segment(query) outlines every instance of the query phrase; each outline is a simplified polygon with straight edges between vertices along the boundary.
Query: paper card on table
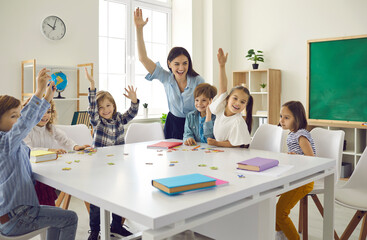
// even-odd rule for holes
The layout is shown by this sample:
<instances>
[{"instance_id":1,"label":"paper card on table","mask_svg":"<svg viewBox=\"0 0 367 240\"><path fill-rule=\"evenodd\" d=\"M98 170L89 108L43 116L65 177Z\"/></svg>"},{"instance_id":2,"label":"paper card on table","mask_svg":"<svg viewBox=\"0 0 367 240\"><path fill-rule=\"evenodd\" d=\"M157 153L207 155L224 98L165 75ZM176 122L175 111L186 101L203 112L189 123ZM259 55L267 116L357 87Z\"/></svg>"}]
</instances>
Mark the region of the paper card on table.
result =
<instances>
[{"instance_id":1,"label":"paper card on table","mask_svg":"<svg viewBox=\"0 0 367 240\"><path fill-rule=\"evenodd\" d=\"M148 145L147 148L162 149L168 149L178 146L182 145L182 142L174 142L163 141L150 145Z\"/></svg>"},{"instance_id":2,"label":"paper card on table","mask_svg":"<svg viewBox=\"0 0 367 240\"><path fill-rule=\"evenodd\" d=\"M267 169L277 166L279 163L279 161L275 159L270 159L266 158L256 157L257 158L253 158L242 161L237 163L238 164L238 168L241 169L252 171L257 171L257 172L266 170Z\"/></svg>"},{"instance_id":3,"label":"paper card on table","mask_svg":"<svg viewBox=\"0 0 367 240\"><path fill-rule=\"evenodd\" d=\"M43 162L47 161L56 160L58 158L58 154L54 152L42 150L34 150L36 151L31 151L30 156L30 161L33 163Z\"/></svg>"}]
</instances>

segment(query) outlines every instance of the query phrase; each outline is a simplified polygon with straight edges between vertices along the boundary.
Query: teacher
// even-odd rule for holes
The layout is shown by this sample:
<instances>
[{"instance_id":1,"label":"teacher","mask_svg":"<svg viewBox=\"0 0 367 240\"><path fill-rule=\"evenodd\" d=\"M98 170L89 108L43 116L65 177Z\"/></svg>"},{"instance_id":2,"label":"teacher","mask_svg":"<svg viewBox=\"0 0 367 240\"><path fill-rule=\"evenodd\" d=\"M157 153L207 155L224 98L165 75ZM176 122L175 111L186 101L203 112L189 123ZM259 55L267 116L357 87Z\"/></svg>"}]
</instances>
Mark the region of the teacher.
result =
<instances>
[{"instance_id":1,"label":"teacher","mask_svg":"<svg viewBox=\"0 0 367 240\"><path fill-rule=\"evenodd\" d=\"M172 48L167 57L167 65L170 71L167 71L162 68L159 62L155 63L147 56L143 34L143 27L148 23L148 17L144 22L141 9L137 8L134 14L134 19L137 35L137 45L139 57L139 60L147 70L149 72L145 78L150 81L157 78L164 86L167 98L169 110L164 128L165 139L172 138L183 139L185 119L186 115L195 109L193 92L197 85L204 83L204 79L195 72L192 66L191 58L187 50L181 47L176 47Z\"/></svg>"}]
</instances>

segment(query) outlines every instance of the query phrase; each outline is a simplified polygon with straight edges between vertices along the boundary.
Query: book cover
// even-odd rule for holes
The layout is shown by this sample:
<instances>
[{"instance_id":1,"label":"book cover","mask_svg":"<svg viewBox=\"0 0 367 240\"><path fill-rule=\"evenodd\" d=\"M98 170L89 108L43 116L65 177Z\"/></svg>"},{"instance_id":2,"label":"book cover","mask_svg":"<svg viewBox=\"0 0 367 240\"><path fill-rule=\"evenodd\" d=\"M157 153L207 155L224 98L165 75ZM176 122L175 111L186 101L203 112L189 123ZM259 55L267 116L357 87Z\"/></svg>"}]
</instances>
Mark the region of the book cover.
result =
<instances>
[{"instance_id":1,"label":"book cover","mask_svg":"<svg viewBox=\"0 0 367 240\"><path fill-rule=\"evenodd\" d=\"M49 151L41 150L34 150L36 151L31 151L30 156L30 161L34 163L42 162L47 161L56 160L58 157L57 153Z\"/></svg>"},{"instance_id":2,"label":"book cover","mask_svg":"<svg viewBox=\"0 0 367 240\"><path fill-rule=\"evenodd\" d=\"M205 175L199 174L189 174L183 175L173 177L163 178L152 180L152 185L165 193L169 195L177 194L183 192L200 189L212 187L216 187L216 179Z\"/></svg>"},{"instance_id":3,"label":"book cover","mask_svg":"<svg viewBox=\"0 0 367 240\"><path fill-rule=\"evenodd\" d=\"M153 148L164 149L168 149L178 146L182 145L182 142L172 142L163 141L150 145L148 145L147 148Z\"/></svg>"},{"instance_id":4,"label":"book cover","mask_svg":"<svg viewBox=\"0 0 367 240\"><path fill-rule=\"evenodd\" d=\"M238 164L238 168L241 169L253 171L263 171L270 168L277 166L279 163L279 161L274 159L270 159L257 157L255 158L253 158L242 161L237 163Z\"/></svg>"},{"instance_id":5,"label":"book cover","mask_svg":"<svg viewBox=\"0 0 367 240\"><path fill-rule=\"evenodd\" d=\"M218 186L224 186L229 184L229 182L224 180L223 180L213 177L206 175L204 176L207 176L216 180L215 185Z\"/></svg>"}]
</instances>

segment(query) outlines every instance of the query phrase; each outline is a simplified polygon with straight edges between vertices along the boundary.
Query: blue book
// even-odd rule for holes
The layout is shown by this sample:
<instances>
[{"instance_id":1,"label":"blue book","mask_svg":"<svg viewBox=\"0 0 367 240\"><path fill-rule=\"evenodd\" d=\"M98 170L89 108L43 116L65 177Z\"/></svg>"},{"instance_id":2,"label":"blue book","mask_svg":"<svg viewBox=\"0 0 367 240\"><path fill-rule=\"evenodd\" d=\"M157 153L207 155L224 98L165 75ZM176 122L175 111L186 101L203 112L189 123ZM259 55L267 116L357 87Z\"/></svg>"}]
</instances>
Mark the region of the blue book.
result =
<instances>
[{"instance_id":1,"label":"blue book","mask_svg":"<svg viewBox=\"0 0 367 240\"><path fill-rule=\"evenodd\" d=\"M216 186L216 179L200 174L189 174L187 175L182 175L173 177L163 178L152 180L152 185L167 194L172 195L188 191L214 187Z\"/></svg>"}]
</instances>

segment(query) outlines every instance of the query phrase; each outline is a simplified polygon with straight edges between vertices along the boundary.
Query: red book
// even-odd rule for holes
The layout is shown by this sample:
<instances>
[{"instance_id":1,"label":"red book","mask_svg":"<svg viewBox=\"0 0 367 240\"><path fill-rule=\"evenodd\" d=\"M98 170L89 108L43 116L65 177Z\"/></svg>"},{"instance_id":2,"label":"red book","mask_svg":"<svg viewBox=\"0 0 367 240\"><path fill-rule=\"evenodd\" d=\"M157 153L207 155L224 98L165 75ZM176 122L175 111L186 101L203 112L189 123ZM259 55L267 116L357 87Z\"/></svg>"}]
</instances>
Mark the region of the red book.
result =
<instances>
[{"instance_id":1,"label":"red book","mask_svg":"<svg viewBox=\"0 0 367 240\"><path fill-rule=\"evenodd\" d=\"M150 145L148 145L147 148L162 149L168 149L178 146L182 145L182 142L172 142L163 141Z\"/></svg>"}]
</instances>

